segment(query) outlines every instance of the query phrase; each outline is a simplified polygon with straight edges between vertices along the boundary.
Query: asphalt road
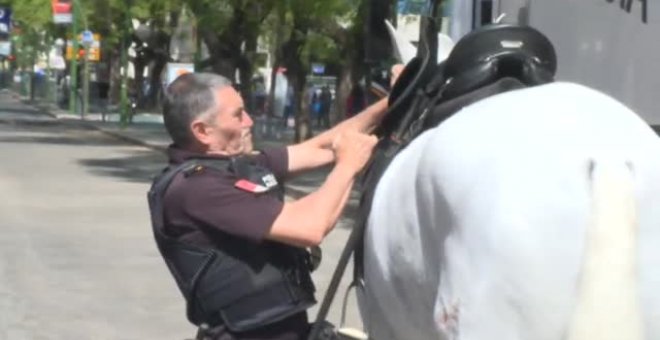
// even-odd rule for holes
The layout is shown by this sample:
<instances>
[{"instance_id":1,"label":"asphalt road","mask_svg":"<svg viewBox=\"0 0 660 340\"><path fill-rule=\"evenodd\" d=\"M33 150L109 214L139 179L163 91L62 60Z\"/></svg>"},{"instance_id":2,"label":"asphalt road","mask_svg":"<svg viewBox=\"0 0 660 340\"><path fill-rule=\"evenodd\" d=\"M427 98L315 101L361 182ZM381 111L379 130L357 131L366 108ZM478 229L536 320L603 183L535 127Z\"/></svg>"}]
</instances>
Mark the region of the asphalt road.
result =
<instances>
[{"instance_id":1,"label":"asphalt road","mask_svg":"<svg viewBox=\"0 0 660 340\"><path fill-rule=\"evenodd\" d=\"M183 300L158 253L151 233L146 196L151 177L163 164L164 156L157 151L125 143L76 121L60 121L39 113L13 99L8 92L0 92L0 188L3 198L0 204L0 339L22 340L31 339L191 339L196 329L185 320ZM351 219L343 219L337 229L323 244L325 262L314 275L318 290L317 297L321 300L349 230ZM348 325L360 326L356 307L353 301L349 307ZM331 311L331 321L339 322L340 296Z\"/></svg>"}]
</instances>

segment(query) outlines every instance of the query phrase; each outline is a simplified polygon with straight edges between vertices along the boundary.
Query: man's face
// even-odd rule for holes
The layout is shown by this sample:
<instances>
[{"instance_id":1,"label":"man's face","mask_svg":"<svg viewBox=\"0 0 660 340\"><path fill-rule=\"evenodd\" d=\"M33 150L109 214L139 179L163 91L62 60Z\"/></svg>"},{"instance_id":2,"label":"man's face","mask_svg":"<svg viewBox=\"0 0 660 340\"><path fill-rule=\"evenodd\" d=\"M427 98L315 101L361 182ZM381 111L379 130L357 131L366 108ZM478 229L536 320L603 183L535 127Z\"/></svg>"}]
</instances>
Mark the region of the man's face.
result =
<instances>
[{"instance_id":1,"label":"man's face","mask_svg":"<svg viewBox=\"0 0 660 340\"><path fill-rule=\"evenodd\" d=\"M215 92L216 102L220 103L214 116L210 117L207 143L209 153L231 155L245 154L253 151L251 128L254 122L245 110L243 101L241 97L233 87L227 86Z\"/></svg>"}]
</instances>

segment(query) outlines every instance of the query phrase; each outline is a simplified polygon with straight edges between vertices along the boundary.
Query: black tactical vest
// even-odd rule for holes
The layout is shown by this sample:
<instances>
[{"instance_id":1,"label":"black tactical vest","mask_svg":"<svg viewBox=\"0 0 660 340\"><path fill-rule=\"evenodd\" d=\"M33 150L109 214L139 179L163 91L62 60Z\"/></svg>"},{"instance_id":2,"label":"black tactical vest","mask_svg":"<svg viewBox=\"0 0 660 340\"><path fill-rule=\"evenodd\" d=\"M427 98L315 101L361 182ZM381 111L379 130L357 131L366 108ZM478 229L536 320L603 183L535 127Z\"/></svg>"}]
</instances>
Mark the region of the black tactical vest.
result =
<instances>
[{"instance_id":1,"label":"black tactical vest","mask_svg":"<svg viewBox=\"0 0 660 340\"><path fill-rule=\"evenodd\" d=\"M155 240L164 259L187 303L187 316L189 321L196 325L206 324L212 327L224 325L230 330L236 332L251 330L276 322L303 311L315 304L314 293L315 289L310 274L310 259L306 250L271 241L257 243L227 234L215 239L215 247L205 247L181 242L164 233L163 197L170 183L177 173L208 167L222 171L231 171L240 179L255 180L272 173L266 169L256 165L244 158L228 160L202 159L189 160L177 166L167 168L154 181L148 196ZM279 184L267 193L283 198L283 190Z\"/></svg>"}]
</instances>

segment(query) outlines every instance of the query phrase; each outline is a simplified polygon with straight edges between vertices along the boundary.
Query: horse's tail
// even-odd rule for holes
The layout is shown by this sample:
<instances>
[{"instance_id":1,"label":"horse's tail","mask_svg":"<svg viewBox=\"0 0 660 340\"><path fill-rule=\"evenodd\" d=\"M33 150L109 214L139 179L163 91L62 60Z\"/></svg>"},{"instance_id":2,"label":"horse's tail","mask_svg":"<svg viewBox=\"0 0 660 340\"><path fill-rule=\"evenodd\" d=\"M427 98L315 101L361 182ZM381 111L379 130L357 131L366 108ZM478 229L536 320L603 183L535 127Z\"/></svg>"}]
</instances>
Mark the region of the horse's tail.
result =
<instances>
[{"instance_id":1,"label":"horse's tail","mask_svg":"<svg viewBox=\"0 0 660 340\"><path fill-rule=\"evenodd\" d=\"M575 308L567 334L567 340L643 340L643 324L638 292L637 251L638 228L632 166L624 161L593 161L590 165L591 191L592 206L590 219L586 234L585 250Z\"/></svg>"}]
</instances>

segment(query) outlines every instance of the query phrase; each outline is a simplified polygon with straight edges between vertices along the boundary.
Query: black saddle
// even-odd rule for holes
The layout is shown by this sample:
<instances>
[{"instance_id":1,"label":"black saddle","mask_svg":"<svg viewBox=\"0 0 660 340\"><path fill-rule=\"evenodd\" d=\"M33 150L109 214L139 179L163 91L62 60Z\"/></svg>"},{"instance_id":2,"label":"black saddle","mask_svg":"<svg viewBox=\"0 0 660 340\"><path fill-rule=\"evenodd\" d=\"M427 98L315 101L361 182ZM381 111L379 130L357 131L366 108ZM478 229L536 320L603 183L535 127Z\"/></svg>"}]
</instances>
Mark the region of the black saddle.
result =
<instances>
[{"instance_id":1,"label":"black saddle","mask_svg":"<svg viewBox=\"0 0 660 340\"><path fill-rule=\"evenodd\" d=\"M396 154L423 132L438 125L464 107L487 97L512 90L553 82L557 66L556 52L552 44L543 34L531 27L505 24L496 24L480 28L463 37L455 46L446 60L439 64L431 62L431 58L435 59L435 54L427 54L426 58L418 56L406 66L390 94L389 109L380 125L376 130L376 134L381 138L373 157L362 179L362 194L359 211L359 226L355 229L365 228L376 186L380 178ZM354 269L356 278L362 278L361 241L356 248Z\"/></svg>"},{"instance_id":2,"label":"black saddle","mask_svg":"<svg viewBox=\"0 0 660 340\"><path fill-rule=\"evenodd\" d=\"M417 57L407 64L390 94L389 110L376 132L379 137L386 137L400 140L411 137L410 129L413 122L429 116L443 116L430 118L428 122L420 122L416 129L433 127L465 105L484 98L479 91L506 79L511 80L499 91L487 90L489 95L507 91L512 89L511 81L519 83L519 87L535 86L553 81L557 66L556 54L553 46L547 37L532 27L506 24L495 24L480 28L463 37L455 46L446 60L438 65L429 59L435 60L435 54L427 52L426 57ZM460 97L464 97L457 106L455 101L449 110L446 104Z\"/></svg>"}]
</instances>

